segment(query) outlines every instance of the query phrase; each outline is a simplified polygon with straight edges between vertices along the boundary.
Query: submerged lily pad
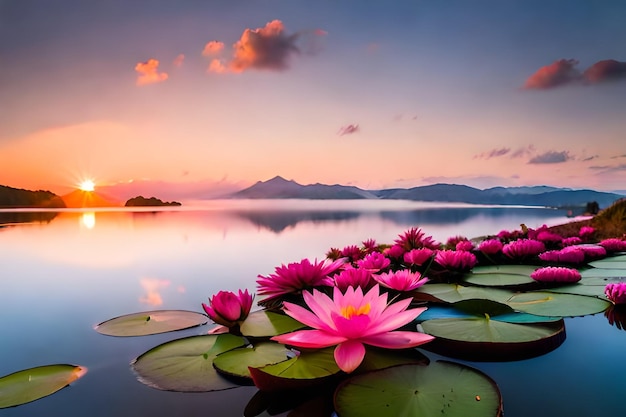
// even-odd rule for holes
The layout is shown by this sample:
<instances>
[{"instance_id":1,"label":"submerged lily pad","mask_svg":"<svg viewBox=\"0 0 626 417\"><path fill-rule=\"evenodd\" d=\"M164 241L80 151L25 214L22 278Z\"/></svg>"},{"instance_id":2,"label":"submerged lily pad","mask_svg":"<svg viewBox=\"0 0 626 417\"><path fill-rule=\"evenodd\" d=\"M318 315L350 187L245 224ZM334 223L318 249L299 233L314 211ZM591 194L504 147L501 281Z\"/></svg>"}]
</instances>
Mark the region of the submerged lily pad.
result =
<instances>
[{"instance_id":1,"label":"submerged lily pad","mask_svg":"<svg viewBox=\"0 0 626 417\"><path fill-rule=\"evenodd\" d=\"M287 352L287 348L281 344L265 342L254 345L256 346L238 348L219 355L214 359L213 364L220 372L228 375L243 378L251 378L249 370L249 367L260 367L281 362L288 359Z\"/></svg>"},{"instance_id":2,"label":"submerged lily pad","mask_svg":"<svg viewBox=\"0 0 626 417\"><path fill-rule=\"evenodd\" d=\"M67 386L84 375L88 370L84 367L66 364L58 364L37 367L19 371L0 378L0 408L13 407L34 401L52 394Z\"/></svg>"},{"instance_id":3,"label":"submerged lily pad","mask_svg":"<svg viewBox=\"0 0 626 417\"><path fill-rule=\"evenodd\" d=\"M319 384L325 381L329 378L341 372L334 359L334 348L326 348L318 350L304 350L292 358L286 361L258 368L250 368L250 373L256 386L261 390L270 391L286 390L290 389L305 388Z\"/></svg>"},{"instance_id":4,"label":"submerged lily pad","mask_svg":"<svg viewBox=\"0 0 626 417\"><path fill-rule=\"evenodd\" d=\"M421 331L436 337L434 340L423 346L424 349L448 356L468 360L485 361L503 361L524 359L533 357L547 353L559 346L565 339L565 327L562 319L554 322L527 324L529 323L511 323L492 319L487 314L482 317L435 319L422 322L419 326Z\"/></svg>"},{"instance_id":5,"label":"submerged lily pad","mask_svg":"<svg viewBox=\"0 0 626 417\"><path fill-rule=\"evenodd\" d=\"M599 313L607 309L611 303L595 297L543 291L516 294L506 303L516 310L542 316L555 316L568 317L581 316Z\"/></svg>"},{"instance_id":6,"label":"submerged lily pad","mask_svg":"<svg viewBox=\"0 0 626 417\"><path fill-rule=\"evenodd\" d=\"M196 312L180 310L157 310L130 314L110 319L95 326L95 330L101 334L113 336L139 336L155 334L185 329L206 324L208 320L207 316Z\"/></svg>"},{"instance_id":7,"label":"submerged lily pad","mask_svg":"<svg viewBox=\"0 0 626 417\"><path fill-rule=\"evenodd\" d=\"M256 337L270 337L294 331L305 327L303 324L287 315L262 310L251 313L240 326L241 333L245 336Z\"/></svg>"},{"instance_id":8,"label":"submerged lily pad","mask_svg":"<svg viewBox=\"0 0 626 417\"><path fill-rule=\"evenodd\" d=\"M219 375L213 366L213 360L221 353L243 346L246 342L244 338L228 334L210 335L194 336L175 340L159 345L138 357L130 364L138 377L139 381L153 388L162 390L186 392L201 392L221 390L239 386Z\"/></svg>"},{"instance_id":9,"label":"submerged lily pad","mask_svg":"<svg viewBox=\"0 0 626 417\"><path fill-rule=\"evenodd\" d=\"M418 365L403 365L354 376L340 384L335 393L334 403L337 413L343 417L377 417L418 416L477 417L493 417L502 416L502 399L498 388L494 381L480 371L461 364L442 361L438 361L428 366Z\"/></svg>"}]
</instances>

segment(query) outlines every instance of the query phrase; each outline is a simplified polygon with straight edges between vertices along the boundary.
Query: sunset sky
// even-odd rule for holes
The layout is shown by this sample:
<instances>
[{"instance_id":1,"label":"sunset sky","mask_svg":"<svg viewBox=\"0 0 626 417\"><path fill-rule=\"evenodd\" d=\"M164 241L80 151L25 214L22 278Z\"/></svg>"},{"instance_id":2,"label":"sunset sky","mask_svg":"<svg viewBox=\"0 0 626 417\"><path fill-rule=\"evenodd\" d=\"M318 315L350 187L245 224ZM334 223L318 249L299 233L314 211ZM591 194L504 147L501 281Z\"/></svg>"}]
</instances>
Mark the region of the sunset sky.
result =
<instances>
[{"instance_id":1,"label":"sunset sky","mask_svg":"<svg viewBox=\"0 0 626 417\"><path fill-rule=\"evenodd\" d=\"M476 187L542 185L609 190L626 190L626 1L558 0L421 0L391 1L341 0L169 1L0 0L0 185L65 193L87 178L113 193L158 190L163 198L203 197L280 175L298 182L354 185L368 189L415 186L441 182L471 185Z\"/></svg>"}]
</instances>

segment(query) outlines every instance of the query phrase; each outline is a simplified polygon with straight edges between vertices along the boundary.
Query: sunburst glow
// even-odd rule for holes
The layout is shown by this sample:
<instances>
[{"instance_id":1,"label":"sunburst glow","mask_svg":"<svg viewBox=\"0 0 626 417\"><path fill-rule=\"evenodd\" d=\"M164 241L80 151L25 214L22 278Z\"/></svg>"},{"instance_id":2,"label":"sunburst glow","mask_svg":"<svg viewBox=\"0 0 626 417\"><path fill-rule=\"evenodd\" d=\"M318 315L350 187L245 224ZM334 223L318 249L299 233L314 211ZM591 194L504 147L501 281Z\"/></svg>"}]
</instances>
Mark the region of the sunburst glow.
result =
<instances>
[{"instance_id":1,"label":"sunburst glow","mask_svg":"<svg viewBox=\"0 0 626 417\"><path fill-rule=\"evenodd\" d=\"M79 186L79 188L80 190L90 192L95 190L95 184L92 180L88 179L83 181L82 181Z\"/></svg>"}]
</instances>

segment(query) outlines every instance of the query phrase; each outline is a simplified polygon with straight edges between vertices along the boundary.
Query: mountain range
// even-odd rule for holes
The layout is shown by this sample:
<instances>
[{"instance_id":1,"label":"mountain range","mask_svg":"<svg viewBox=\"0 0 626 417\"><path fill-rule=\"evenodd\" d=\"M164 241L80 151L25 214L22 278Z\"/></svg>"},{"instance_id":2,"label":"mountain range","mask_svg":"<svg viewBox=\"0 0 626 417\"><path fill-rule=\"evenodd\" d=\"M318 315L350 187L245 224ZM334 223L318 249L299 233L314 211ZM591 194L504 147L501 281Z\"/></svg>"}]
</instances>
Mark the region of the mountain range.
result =
<instances>
[{"instance_id":1,"label":"mountain range","mask_svg":"<svg viewBox=\"0 0 626 417\"><path fill-rule=\"evenodd\" d=\"M259 181L250 187L231 194L226 197L231 198L262 199L396 199L432 202L452 202L478 204L541 206L564 208L569 207L584 207L587 203L596 202L602 208L625 196L620 194L590 190L578 190L546 186L524 187L496 187L483 190L463 185L449 184L436 184L405 189L399 188L376 190L365 190L352 186L315 184L305 185L277 176L267 181Z\"/></svg>"}]
</instances>

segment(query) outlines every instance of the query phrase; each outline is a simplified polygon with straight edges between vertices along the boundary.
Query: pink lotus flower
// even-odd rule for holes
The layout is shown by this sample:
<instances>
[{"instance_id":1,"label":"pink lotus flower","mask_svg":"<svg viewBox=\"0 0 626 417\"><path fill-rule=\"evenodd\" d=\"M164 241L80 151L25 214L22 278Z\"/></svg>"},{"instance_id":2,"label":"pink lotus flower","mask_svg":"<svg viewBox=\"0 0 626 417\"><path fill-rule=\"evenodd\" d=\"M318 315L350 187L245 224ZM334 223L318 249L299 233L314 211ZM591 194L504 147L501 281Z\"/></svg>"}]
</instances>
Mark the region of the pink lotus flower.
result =
<instances>
[{"instance_id":1,"label":"pink lotus flower","mask_svg":"<svg viewBox=\"0 0 626 417\"><path fill-rule=\"evenodd\" d=\"M383 270L389 267L391 263L390 259L389 259L382 254L378 252L372 252L361 260L357 261L358 268L366 269L373 273Z\"/></svg>"},{"instance_id":2,"label":"pink lotus flower","mask_svg":"<svg viewBox=\"0 0 626 417\"><path fill-rule=\"evenodd\" d=\"M474 249L474 245L471 241L467 240L457 242L456 247L455 246L456 251L466 251L468 252L473 250Z\"/></svg>"},{"instance_id":3,"label":"pink lotus flower","mask_svg":"<svg viewBox=\"0 0 626 417\"><path fill-rule=\"evenodd\" d=\"M608 252L619 252L626 251L626 241L619 238L611 238L603 240L598 244L601 246Z\"/></svg>"},{"instance_id":4,"label":"pink lotus flower","mask_svg":"<svg viewBox=\"0 0 626 417\"><path fill-rule=\"evenodd\" d=\"M590 226L582 226L579 231L579 237L586 240L592 237L595 232L594 228Z\"/></svg>"},{"instance_id":5,"label":"pink lotus flower","mask_svg":"<svg viewBox=\"0 0 626 417\"><path fill-rule=\"evenodd\" d=\"M546 230L541 230L543 231L539 231L534 239L547 244L556 244L561 242L563 238L562 237L562 236L556 233Z\"/></svg>"},{"instance_id":6,"label":"pink lotus flower","mask_svg":"<svg viewBox=\"0 0 626 417\"><path fill-rule=\"evenodd\" d=\"M494 255L498 253L502 250L503 246L502 242L498 239L489 239L481 242L478 247L479 251L486 255Z\"/></svg>"},{"instance_id":7,"label":"pink lotus flower","mask_svg":"<svg viewBox=\"0 0 626 417\"><path fill-rule=\"evenodd\" d=\"M375 252L378 248L378 245L375 240L376 239L369 239L362 242L364 251L368 254Z\"/></svg>"},{"instance_id":8,"label":"pink lotus flower","mask_svg":"<svg viewBox=\"0 0 626 417\"><path fill-rule=\"evenodd\" d=\"M315 289L312 293L304 292L304 300L311 311L298 305L286 302L283 307L288 315L313 329L314 330L302 330L270 338L280 343L305 348L323 348L337 345L333 355L339 368L348 373L354 371L361 363L365 354L365 344L377 347L392 349L412 348L431 341L434 337L422 333L407 331L391 331L409 323L427 308L407 309L412 299L407 298L388 305L386 292L379 296L379 286L377 285L364 295L360 288L349 288L344 295L338 288L334 289L333 299Z\"/></svg>"},{"instance_id":9,"label":"pink lotus flower","mask_svg":"<svg viewBox=\"0 0 626 417\"><path fill-rule=\"evenodd\" d=\"M575 269L562 267L543 267L545 268L540 268L531 273L530 277L536 281L545 282L549 282L570 283L579 281L581 279L581 275L579 271Z\"/></svg>"},{"instance_id":10,"label":"pink lotus flower","mask_svg":"<svg viewBox=\"0 0 626 417\"><path fill-rule=\"evenodd\" d=\"M384 287L398 291L413 291L427 282L428 282L428 278L422 278L420 272L412 272L409 270L401 270L397 271L373 275L373 278Z\"/></svg>"},{"instance_id":11,"label":"pink lotus flower","mask_svg":"<svg viewBox=\"0 0 626 417\"><path fill-rule=\"evenodd\" d=\"M438 249L440 245L430 236L426 236L422 230L418 228L411 228L401 235L393 242L398 245L404 249L404 252L408 252L412 249L417 249L425 247L431 249Z\"/></svg>"},{"instance_id":12,"label":"pink lotus flower","mask_svg":"<svg viewBox=\"0 0 626 417\"><path fill-rule=\"evenodd\" d=\"M564 247L576 245L578 245L582 243L582 239L576 236L571 236L573 237L569 237L562 239L561 244Z\"/></svg>"},{"instance_id":13,"label":"pink lotus flower","mask_svg":"<svg viewBox=\"0 0 626 417\"><path fill-rule=\"evenodd\" d=\"M606 249L602 246L591 244L583 244L583 245L576 246L585 253L586 259L588 261L600 259L606 257L607 253Z\"/></svg>"},{"instance_id":14,"label":"pink lotus flower","mask_svg":"<svg viewBox=\"0 0 626 417\"><path fill-rule=\"evenodd\" d=\"M238 295L228 291L220 291L209 299L209 305L202 303L202 306L209 318L216 323L228 327L232 327L238 324L247 317L251 309L254 297L249 294L247 290L243 292L239 290Z\"/></svg>"},{"instance_id":15,"label":"pink lotus flower","mask_svg":"<svg viewBox=\"0 0 626 417\"><path fill-rule=\"evenodd\" d=\"M348 287L361 288L367 290L372 287L375 283L372 277L372 273L369 269L355 268L347 268L334 276L335 286L345 293Z\"/></svg>"},{"instance_id":16,"label":"pink lotus flower","mask_svg":"<svg viewBox=\"0 0 626 417\"><path fill-rule=\"evenodd\" d=\"M460 251L445 250L436 252L435 258L435 262L447 270L458 271L467 271L473 268L477 262L476 256L472 252Z\"/></svg>"},{"instance_id":17,"label":"pink lotus flower","mask_svg":"<svg viewBox=\"0 0 626 417\"><path fill-rule=\"evenodd\" d=\"M421 266L431 259L434 255L434 251L430 249L426 248L419 249L414 249L404 254L403 258L405 263L411 265Z\"/></svg>"},{"instance_id":18,"label":"pink lotus flower","mask_svg":"<svg viewBox=\"0 0 626 417\"><path fill-rule=\"evenodd\" d=\"M545 244L536 240L528 239L518 239L507 244L503 246L503 252L507 257L518 260L524 259L530 257L535 256L545 251Z\"/></svg>"},{"instance_id":19,"label":"pink lotus flower","mask_svg":"<svg viewBox=\"0 0 626 417\"><path fill-rule=\"evenodd\" d=\"M610 283L606 285L605 290L605 294L609 300L616 304L626 304L626 282L620 282L618 283Z\"/></svg>"},{"instance_id":20,"label":"pink lotus flower","mask_svg":"<svg viewBox=\"0 0 626 417\"><path fill-rule=\"evenodd\" d=\"M349 258L350 261L355 262L362 258L363 257L363 253L359 247L355 245L345 246L341 251L342 258L343 257Z\"/></svg>"},{"instance_id":21,"label":"pink lotus flower","mask_svg":"<svg viewBox=\"0 0 626 417\"><path fill-rule=\"evenodd\" d=\"M345 259L340 259L335 261L327 260L311 263L308 259L304 259L298 263L291 263L286 266L284 264L275 268L275 273L268 276L258 275L257 283L259 295L268 296L264 301L272 300L293 293L299 293L303 290L324 286L333 286L334 282L330 275L338 271L345 263Z\"/></svg>"},{"instance_id":22,"label":"pink lotus flower","mask_svg":"<svg viewBox=\"0 0 626 417\"><path fill-rule=\"evenodd\" d=\"M585 252L581 249L576 246L569 246L560 250L548 251L540 254L539 257L542 261L549 262L557 263L576 264L582 264L585 260Z\"/></svg>"}]
</instances>

